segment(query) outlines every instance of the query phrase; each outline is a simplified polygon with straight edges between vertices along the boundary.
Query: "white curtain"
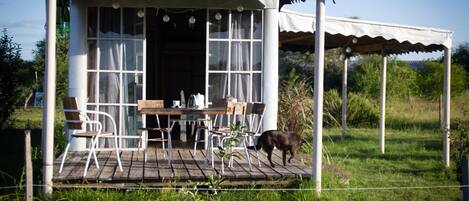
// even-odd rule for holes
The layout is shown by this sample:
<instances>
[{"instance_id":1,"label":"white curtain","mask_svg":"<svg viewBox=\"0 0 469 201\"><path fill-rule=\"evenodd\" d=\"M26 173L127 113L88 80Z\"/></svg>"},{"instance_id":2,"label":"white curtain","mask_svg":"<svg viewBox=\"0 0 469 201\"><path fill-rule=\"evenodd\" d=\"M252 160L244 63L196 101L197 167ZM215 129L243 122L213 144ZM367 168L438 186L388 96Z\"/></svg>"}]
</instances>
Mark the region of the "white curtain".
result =
<instances>
[{"instance_id":1,"label":"white curtain","mask_svg":"<svg viewBox=\"0 0 469 201\"><path fill-rule=\"evenodd\" d=\"M250 69L250 42L232 42L231 47L231 71L244 71L248 72ZM250 24L251 12L249 11L241 12L232 11L232 24L231 22L232 37L235 39L250 39ZM246 73L231 73L231 88L230 92L231 96L238 99L240 101L249 101L250 97L248 92L250 79L250 75Z\"/></svg>"}]
</instances>

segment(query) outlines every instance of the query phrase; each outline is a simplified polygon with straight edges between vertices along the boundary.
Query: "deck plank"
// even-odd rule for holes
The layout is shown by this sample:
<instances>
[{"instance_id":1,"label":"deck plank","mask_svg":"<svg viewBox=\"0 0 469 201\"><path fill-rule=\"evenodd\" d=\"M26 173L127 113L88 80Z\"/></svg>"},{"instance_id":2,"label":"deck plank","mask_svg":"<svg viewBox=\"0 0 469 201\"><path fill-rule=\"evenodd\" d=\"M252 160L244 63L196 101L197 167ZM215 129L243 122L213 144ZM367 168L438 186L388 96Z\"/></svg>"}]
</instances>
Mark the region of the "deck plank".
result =
<instances>
[{"instance_id":1,"label":"deck plank","mask_svg":"<svg viewBox=\"0 0 469 201\"><path fill-rule=\"evenodd\" d=\"M85 152L80 152L81 158L78 165L73 168L70 173L67 177L68 180L82 180L83 178L84 171L86 162L88 155L88 151L83 151ZM95 168L97 167L93 164L95 163L91 161L93 159L90 159L90 163L88 169L88 170L91 168Z\"/></svg>"},{"instance_id":2,"label":"deck plank","mask_svg":"<svg viewBox=\"0 0 469 201\"><path fill-rule=\"evenodd\" d=\"M253 158L251 155L251 164L252 170L249 169L249 164L245 161L244 157L244 155L242 159L234 159L235 161L235 167L239 167L243 168L246 172L250 174L250 178L257 179L263 179L267 177L259 168L257 161L257 158Z\"/></svg>"},{"instance_id":3,"label":"deck plank","mask_svg":"<svg viewBox=\"0 0 469 201\"><path fill-rule=\"evenodd\" d=\"M157 162L156 154L156 150L152 149L148 149L147 152L147 160L145 164L144 162L144 181L147 180L153 181L159 179L158 165Z\"/></svg>"},{"instance_id":4,"label":"deck plank","mask_svg":"<svg viewBox=\"0 0 469 201\"><path fill-rule=\"evenodd\" d=\"M205 177L209 177L211 175L216 175L218 174L215 169L211 167L211 163L205 161L204 152L203 150L197 150L197 154L194 156L194 160L195 160L198 166L201 170L203 173Z\"/></svg>"},{"instance_id":5,"label":"deck plank","mask_svg":"<svg viewBox=\"0 0 469 201\"><path fill-rule=\"evenodd\" d=\"M156 148L156 155L158 168L160 180L164 181L169 179L173 178L173 174L172 167L168 165L167 154L166 155L166 159L163 154L163 150L160 148Z\"/></svg>"},{"instance_id":6,"label":"deck plank","mask_svg":"<svg viewBox=\"0 0 469 201\"><path fill-rule=\"evenodd\" d=\"M261 167L258 167L266 176L268 179L281 178L284 176L282 174L271 167L270 164L267 159L264 152L262 154L259 150L259 158L261 163ZM257 159L255 154L254 152L250 152L251 155L250 156Z\"/></svg>"},{"instance_id":7,"label":"deck plank","mask_svg":"<svg viewBox=\"0 0 469 201\"><path fill-rule=\"evenodd\" d=\"M188 172L191 179L200 180L205 178L205 177L202 171L197 164L197 163L193 157L189 150L178 150L180 157L181 158L185 160L182 160L186 169Z\"/></svg>"},{"instance_id":8,"label":"deck plank","mask_svg":"<svg viewBox=\"0 0 469 201\"><path fill-rule=\"evenodd\" d=\"M105 163L99 176L98 175L98 180L103 181L112 181L112 177L115 171L119 171L118 167L117 166L118 162L117 161L116 153L115 151L111 151L109 157L109 158L106 163ZM120 156L122 156L122 152L119 152ZM117 167L117 170L116 169Z\"/></svg>"},{"instance_id":9,"label":"deck plank","mask_svg":"<svg viewBox=\"0 0 469 201\"><path fill-rule=\"evenodd\" d=\"M289 156L287 153L287 158L286 167L288 167L288 171L289 170L294 174L298 176L302 176L310 174L312 172L306 172L307 170L305 169L306 167L307 166L298 164L298 161L296 161L293 159L292 158L292 163L288 163L288 160ZM281 165L283 166L282 152L278 150L274 152L272 158L275 164L276 162L277 165Z\"/></svg>"},{"instance_id":10,"label":"deck plank","mask_svg":"<svg viewBox=\"0 0 469 201\"><path fill-rule=\"evenodd\" d=\"M89 168L89 169L86 176L85 175L84 180L98 180L99 176L109 157L110 152L99 151L98 153L97 151L97 157L98 163L100 166L99 170L95 165L94 168ZM92 158L91 160L93 160Z\"/></svg>"},{"instance_id":11,"label":"deck plank","mask_svg":"<svg viewBox=\"0 0 469 201\"><path fill-rule=\"evenodd\" d=\"M181 157L179 154L177 149L173 149L172 151L173 155L172 161L172 165L174 173L174 177L177 179L180 179L185 180L190 178L190 176L188 170L187 170Z\"/></svg>"},{"instance_id":12,"label":"deck plank","mask_svg":"<svg viewBox=\"0 0 469 201\"><path fill-rule=\"evenodd\" d=\"M224 168L224 175L222 172L221 165L221 161L220 157L216 154L216 150L215 149L213 154L214 156L214 168L218 174L222 175L227 178L236 178L235 175L228 166L228 160L224 160L225 165ZM213 168L211 165L211 161L208 163L209 167ZM207 153L201 152L204 154L204 158L205 157Z\"/></svg>"},{"instance_id":13,"label":"deck plank","mask_svg":"<svg viewBox=\"0 0 469 201\"><path fill-rule=\"evenodd\" d=\"M60 160L56 159L59 161L57 168L57 173L55 177L54 176L54 180L59 181L64 181L69 180L68 176L76 167L80 167L84 168L84 164L83 166L80 162L82 158L85 153L81 152L69 152L66 160L64 163L64 167L63 168L62 173L58 173L58 169L60 168L61 157Z\"/></svg>"},{"instance_id":14,"label":"deck plank","mask_svg":"<svg viewBox=\"0 0 469 201\"><path fill-rule=\"evenodd\" d=\"M114 174L112 178L113 181L127 181L128 179L129 173L132 163L132 158L133 152L131 151L123 151L121 156L121 160L123 171L119 171L119 168L116 168L114 172Z\"/></svg>"},{"instance_id":15,"label":"deck plank","mask_svg":"<svg viewBox=\"0 0 469 201\"><path fill-rule=\"evenodd\" d=\"M129 173L129 177L128 180L135 181L143 181L144 177L143 176L144 167L143 169L144 157L144 153L141 151L133 151L132 162L131 168Z\"/></svg>"}]
</instances>

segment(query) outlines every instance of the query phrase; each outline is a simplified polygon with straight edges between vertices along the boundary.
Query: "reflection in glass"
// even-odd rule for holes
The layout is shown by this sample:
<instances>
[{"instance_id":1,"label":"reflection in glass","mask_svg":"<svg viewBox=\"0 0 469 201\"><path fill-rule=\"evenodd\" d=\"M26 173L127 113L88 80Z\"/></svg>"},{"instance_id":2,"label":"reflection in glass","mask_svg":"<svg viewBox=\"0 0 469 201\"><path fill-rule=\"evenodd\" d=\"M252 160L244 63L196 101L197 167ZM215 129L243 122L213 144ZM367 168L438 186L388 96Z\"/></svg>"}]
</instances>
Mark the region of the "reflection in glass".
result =
<instances>
[{"instance_id":1,"label":"reflection in glass","mask_svg":"<svg viewBox=\"0 0 469 201\"><path fill-rule=\"evenodd\" d=\"M212 41L210 42L209 43L209 70L227 70L228 60L228 42L226 41Z\"/></svg>"},{"instance_id":2,"label":"reflection in glass","mask_svg":"<svg viewBox=\"0 0 469 201\"><path fill-rule=\"evenodd\" d=\"M121 60L120 49L120 41L116 40L102 40L99 45L100 51L100 64L99 66L100 70L119 70L120 66L119 61Z\"/></svg>"},{"instance_id":3,"label":"reflection in glass","mask_svg":"<svg viewBox=\"0 0 469 201\"><path fill-rule=\"evenodd\" d=\"M228 37L228 29L229 11L227 10L210 10L209 13L209 38L223 38L227 39ZM222 18L218 20L216 17L217 13L219 13L221 17Z\"/></svg>"},{"instance_id":4,"label":"reflection in glass","mask_svg":"<svg viewBox=\"0 0 469 201\"><path fill-rule=\"evenodd\" d=\"M211 102L215 99L225 98L228 92L227 90L228 84L228 77L227 73L210 73L209 76L209 83L208 90L209 94L208 101Z\"/></svg>"},{"instance_id":5,"label":"reflection in glass","mask_svg":"<svg viewBox=\"0 0 469 201\"><path fill-rule=\"evenodd\" d=\"M256 39L262 39L262 32L263 34L262 25L262 11L258 10L254 10L256 11L253 11L253 38Z\"/></svg>"},{"instance_id":6,"label":"reflection in glass","mask_svg":"<svg viewBox=\"0 0 469 201\"><path fill-rule=\"evenodd\" d=\"M124 41L123 46L124 44L123 51L124 60L123 62L124 66L124 70L142 70L143 68L143 40L126 40L128 41Z\"/></svg>"},{"instance_id":7,"label":"reflection in glass","mask_svg":"<svg viewBox=\"0 0 469 201\"><path fill-rule=\"evenodd\" d=\"M137 12L142 9L140 8L124 8L123 11L123 37L126 38L143 38L143 18L137 17Z\"/></svg>"},{"instance_id":8,"label":"reflection in glass","mask_svg":"<svg viewBox=\"0 0 469 201\"><path fill-rule=\"evenodd\" d=\"M248 89L250 80L249 81L250 76L249 74L245 74L233 73L235 74L231 74L231 81L230 83L231 87L230 91L230 95L235 98L239 101L249 101L249 93Z\"/></svg>"},{"instance_id":9,"label":"reflection in glass","mask_svg":"<svg viewBox=\"0 0 469 201\"><path fill-rule=\"evenodd\" d=\"M108 7L102 8L104 7L100 8L100 26L99 33L101 38L119 38L120 36L120 9L114 9L110 7Z\"/></svg>"},{"instance_id":10,"label":"reflection in glass","mask_svg":"<svg viewBox=\"0 0 469 201\"><path fill-rule=\"evenodd\" d=\"M238 12L236 11L232 11L232 18L231 22L232 38L235 39L250 39L251 37L250 33L251 31L251 11L247 10L249 11Z\"/></svg>"},{"instance_id":11,"label":"reflection in glass","mask_svg":"<svg viewBox=\"0 0 469 201\"><path fill-rule=\"evenodd\" d=\"M250 42L232 42L231 55L231 70L234 71L249 71L250 57Z\"/></svg>"},{"instance_id":12,"label":"reflection in glass","mask_svg":"<svg viewBox=\"0 0 469 201\"><path fill-rule=\"evenodd\" d=\"M97 8L95 7L92 7L88 8L88 27L87 34L88 32L88 37L93 38L97 36Z\"/></svg>"},{"instance_id":13,"label":"reflection in glass","mask_svg":"<svg viewBox=\"0 0 469 201\"><path fill-rule=\"evenodd\" d=\"M123 87L124 87L123 91L124 95L124 99L123 103L137 103L137 101L142 99L143 85L143 78L142 74L128 73L124 73L123 76Z\"/></svg>"},{"instance_id":14,"label":"reflection in glass","mask_svg":"<svg viewBox=\"0 0 469 201\"><path fill-rule=\"evenodd\" d=\"M252 63L252 67L254 71L258 71L262 70L262 43L260 42L253 42L253 48L252 57L253 55Z\"/></svg>"},{"instance_id":15,"label":"reflection in glass","mask_svg":"<svg viewBox=\"0 0 469 201\"><path fill-rule=\"evenodd\" d=\"M88 64L88 69L96 69L97 51L97 44L96 40L88 40L88 53L87 55L88 59L87 60Z\"/></svg>"},{"instance_id":16,"label":"reflection in glass","mask_svg":"<svg viewBox=\"0 0 469 201\"><path fill-rule=\"evenodd\" d=\"M124 121L123 119L124 126L123 124L124 131L123 135L128 136L134 136L139 135L138 130L138 129L142 127L142 120L141 116L138 112L136 106L124 106L123 109L123 113ZM123 145L129 147L134 147L138 146L136 141L126 140L126 145Z\"/></svg>"},{"instance_id":17,"label":"reflection in glass","mask_svg":"<svg viewBox=\"0 0 469 201\"><path fill-rule=\"evenodd\" d=\"M102 103L119 103L119 93L120 95L119 88L119 73L108 73L102 72L98 75L100 76L99 83L99 102Z\"/></svg>"},{"instance_id":18,"label":"reflection in glass","mask_svg":"<svg viewBox=\"0 0 469 201\"><path fill-rule=\"evenodd\" d=\"M96 74L98 73L92 72L88 72L88 79L87 77L88 82L87 87L87 91L88 103L96 103L96 87L97 79Z\"/></svg>"}]
</instances>

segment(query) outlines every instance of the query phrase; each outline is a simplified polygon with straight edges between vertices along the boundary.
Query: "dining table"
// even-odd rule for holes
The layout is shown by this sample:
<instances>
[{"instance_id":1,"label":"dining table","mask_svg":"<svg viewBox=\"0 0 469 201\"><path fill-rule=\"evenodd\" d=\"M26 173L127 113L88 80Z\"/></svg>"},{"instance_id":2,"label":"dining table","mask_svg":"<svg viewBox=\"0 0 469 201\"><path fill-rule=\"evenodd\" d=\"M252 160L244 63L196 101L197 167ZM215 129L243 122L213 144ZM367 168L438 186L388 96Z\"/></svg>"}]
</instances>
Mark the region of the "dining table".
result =
<instances>
[{"instance_id":1,"label":"dining table","mask_svg":"<svg viewBox=\"0 0 469 201\"><path fill-rule=\"evenodd\" d=\"M180 126L180 140L183 142L187 142L187 135L186 126L185 126L187 122L191 122L198 121L195 119L187 118L187 116L191 116L191 117L199 115L204 117L204 119L208 119L208 115L215 115L219 114L221 115L226 113L226 107L200 108L170 108L143 108L139 111L141 115L156 115L177 116L181 116L181 119L173 119L172 121L178 122ZM168 117L168 125L170 124L170 120ZM194 132L194 127L191 131ZM207 147L207 144L204 145ZM196 125L192 125L193 127Z\"/></svg>"}]
</instances>

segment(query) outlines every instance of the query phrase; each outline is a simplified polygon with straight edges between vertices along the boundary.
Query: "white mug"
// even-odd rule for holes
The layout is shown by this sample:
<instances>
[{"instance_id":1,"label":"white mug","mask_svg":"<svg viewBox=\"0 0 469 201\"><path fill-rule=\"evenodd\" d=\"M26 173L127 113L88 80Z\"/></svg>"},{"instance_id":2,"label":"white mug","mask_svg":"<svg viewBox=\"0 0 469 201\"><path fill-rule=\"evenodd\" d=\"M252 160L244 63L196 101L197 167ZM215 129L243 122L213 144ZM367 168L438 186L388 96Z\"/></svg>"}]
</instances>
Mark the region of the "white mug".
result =
<instances>
[{"instance_id":1,"label":"white mug","mask_svg":"<svg viewBox=\"0 0 469 201\"><path fill-rule=\"evenodd\" d=\"M180 100L173 100L172 103L173 103L172 107L176 108L177 106L179 109L180 105Z\"/></svg>"}]
</instances>

